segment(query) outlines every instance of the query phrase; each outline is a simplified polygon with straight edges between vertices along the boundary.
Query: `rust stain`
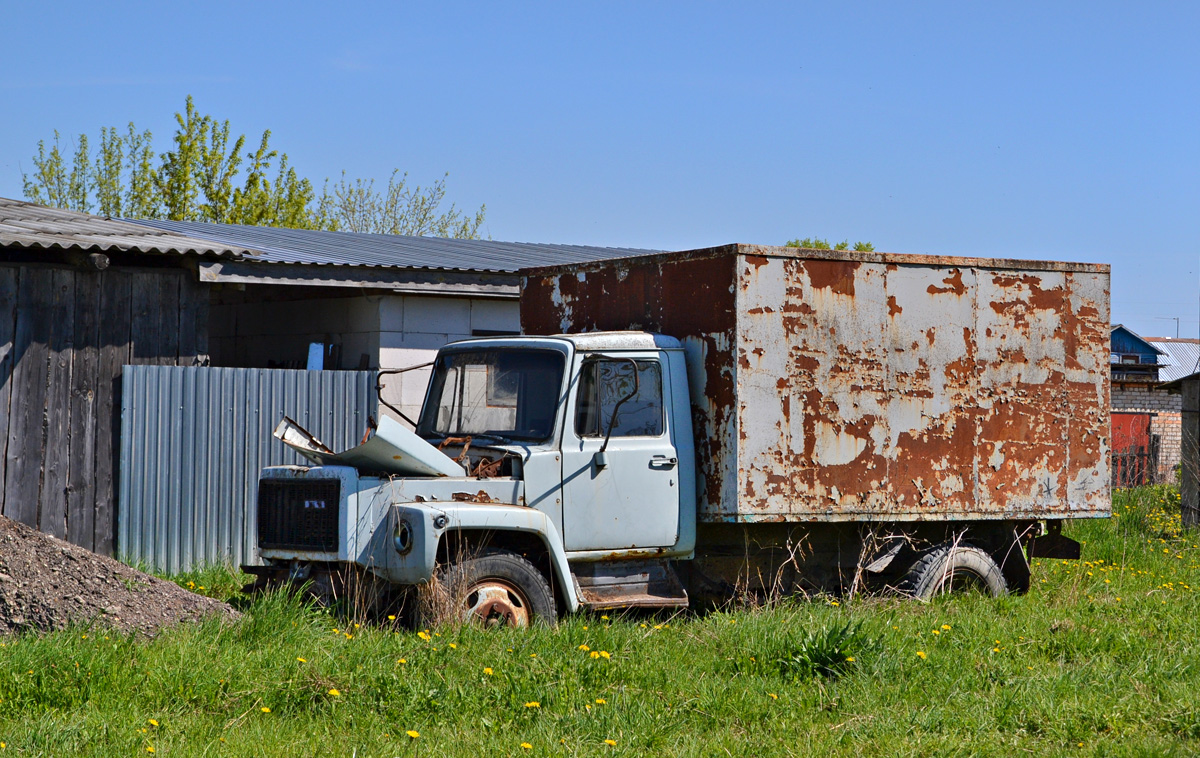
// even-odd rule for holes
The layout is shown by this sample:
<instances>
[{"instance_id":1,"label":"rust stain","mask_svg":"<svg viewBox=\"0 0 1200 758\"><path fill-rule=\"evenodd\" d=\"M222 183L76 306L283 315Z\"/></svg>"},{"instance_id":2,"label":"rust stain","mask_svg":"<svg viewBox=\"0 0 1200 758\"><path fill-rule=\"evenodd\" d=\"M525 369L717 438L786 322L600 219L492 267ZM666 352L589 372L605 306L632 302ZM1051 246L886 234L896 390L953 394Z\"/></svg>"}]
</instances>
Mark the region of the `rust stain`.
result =
<instances>
[{"instance_id":1,"label":"rust stain","mask_svg":"<svg viewBox=\"0 0 1200 758\"><path fill-rule=\"evenodd\" d=\"M897 304L897 300L894 295L890 295L887 300L889 315L893 317L901 314L904 310Z\"/></svg>"},{"instance_id":2,"label":"rust stain","mask_svg":"<svg viewBox=\"0 0 1200 758\"><path fill-rule=\"evenodd\" d=\"M462 502L470 502L475 503L488 504L496 502L487 492L481 489L477 493L473 494L466 492L458 492L452 493L451 497L453 501Z\"/></svg>"},{"instance_id":3,"label":"rust stain","mask_svg":"<svg viewBox=\"0 0 1200 758\"><path fill-rule=\"evenodd\" d=\"M966 288L963 281L963 274L961 269L954 269L951 275L945 278L942 283L946 286L940 287L931 284L927 288L928 294L935 294L952 293L960 296L966 293Z\"/></svg>"},{"instance_id":4,"label":"rust stain","mask_svg":"<svg viewBox=\"0 0 1200 758\"><path fill-rule=\"evenodd\" d=\"M811 260L804 263L813 289L828 289L836 294L851 296L855 296L855 275L862 263L853 261L831 260Z\"/></svg>"}]
</instances>

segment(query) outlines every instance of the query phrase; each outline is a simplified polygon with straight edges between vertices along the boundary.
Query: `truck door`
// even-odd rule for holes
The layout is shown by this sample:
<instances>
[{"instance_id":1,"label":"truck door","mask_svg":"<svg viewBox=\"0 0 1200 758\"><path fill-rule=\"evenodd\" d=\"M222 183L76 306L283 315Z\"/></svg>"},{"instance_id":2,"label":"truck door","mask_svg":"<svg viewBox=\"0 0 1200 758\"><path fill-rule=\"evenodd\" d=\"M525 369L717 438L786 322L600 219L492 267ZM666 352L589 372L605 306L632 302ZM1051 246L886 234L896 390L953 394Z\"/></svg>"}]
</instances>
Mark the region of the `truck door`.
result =
<instances>
[{"instance_id":1,"label":"truck door","mask_svg":"<svg viewBox=\"0 0 1200 758\"><path fill-rule=\"evenodd\" d=\"M569 551L667 547L675 544L679 529L679 467L665 410L671 407L670 382L663 382L664 364L660 353L631 353L627 356L581 356L563 435L563 524L565 548ZM611 424L611 435L605 451L608 464L598 467L595 455L601 448Z\"/></svg>"}]
</instances>

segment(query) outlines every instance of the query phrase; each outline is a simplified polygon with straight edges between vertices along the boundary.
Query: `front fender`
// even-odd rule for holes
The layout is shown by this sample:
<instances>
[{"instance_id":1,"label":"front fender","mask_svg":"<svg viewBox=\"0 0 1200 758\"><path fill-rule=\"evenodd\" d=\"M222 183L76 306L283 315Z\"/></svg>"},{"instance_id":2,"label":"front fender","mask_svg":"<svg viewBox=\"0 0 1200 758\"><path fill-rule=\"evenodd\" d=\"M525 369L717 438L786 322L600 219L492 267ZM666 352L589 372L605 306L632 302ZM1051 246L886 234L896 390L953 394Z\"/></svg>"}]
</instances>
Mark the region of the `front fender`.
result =
<instances>
[{"instance_id":1,"label":"front fender","mask_svg":"<svg viewBox=\"0 0 1200 758\"><path fill-rule=\"evenodd\" d=\"M438 546L445 532L456 530L505 531L529 533L538 537L545 544L556 580L562 588L570 611L578 610L579 603L561 539L552 521L542 512L528 507L460 502L398 504L392 507L389 528L393 538L389 547L388 573L391 580L400 584L413 585L428 581L435 571ZM407 524L412 543L401 553L395 538Z\"/></svg>"}]
</instances>

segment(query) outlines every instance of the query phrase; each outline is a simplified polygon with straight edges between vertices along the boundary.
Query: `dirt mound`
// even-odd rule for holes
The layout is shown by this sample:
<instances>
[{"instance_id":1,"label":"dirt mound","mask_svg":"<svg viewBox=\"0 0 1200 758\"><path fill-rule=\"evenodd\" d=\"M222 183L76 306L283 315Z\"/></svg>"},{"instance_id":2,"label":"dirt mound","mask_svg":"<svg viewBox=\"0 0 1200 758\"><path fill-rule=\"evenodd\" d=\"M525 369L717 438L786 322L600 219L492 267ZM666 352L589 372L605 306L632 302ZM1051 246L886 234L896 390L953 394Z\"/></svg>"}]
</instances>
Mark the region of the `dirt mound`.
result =
<instances>
[{"instance_id":1,"label":"dirt mound","mask_svg":"<svg viewBox=\"0 0 1200 758\"><path fill-rule=\"evenodd\" d=\"M174 584L143 573L112 559L49 536L7 518L0 517L0 635L29 630L51 631L75 624L104 626L123 631L137 630L151 635L160 628L215 613L233 619L239 614L225 603L192 593Z\"/></svg>"}]
</instances>

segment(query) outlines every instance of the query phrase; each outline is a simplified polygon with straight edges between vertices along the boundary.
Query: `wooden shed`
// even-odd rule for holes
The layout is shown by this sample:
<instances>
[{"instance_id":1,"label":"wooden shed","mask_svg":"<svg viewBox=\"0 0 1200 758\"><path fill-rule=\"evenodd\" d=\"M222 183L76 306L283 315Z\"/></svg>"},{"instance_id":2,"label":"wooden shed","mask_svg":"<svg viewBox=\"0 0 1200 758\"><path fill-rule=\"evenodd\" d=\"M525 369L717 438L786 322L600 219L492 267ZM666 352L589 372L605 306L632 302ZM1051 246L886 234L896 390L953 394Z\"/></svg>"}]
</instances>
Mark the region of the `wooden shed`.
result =
<instances>
[{"instance_id":1,"label":"wooden shed","mask_svg":"<svg viewBox=\"0 0 1200 758\"><path fill-rule=\"evenodd\" d=\"M209 295L196 274L200 260L238 259L252 251L114 220L0 198L0 486L0 514L101 553L113 553L115 529L114 486L119 465L120 368L126 364L199 365L207 364Z\"/></svg>"}]
</instances>

